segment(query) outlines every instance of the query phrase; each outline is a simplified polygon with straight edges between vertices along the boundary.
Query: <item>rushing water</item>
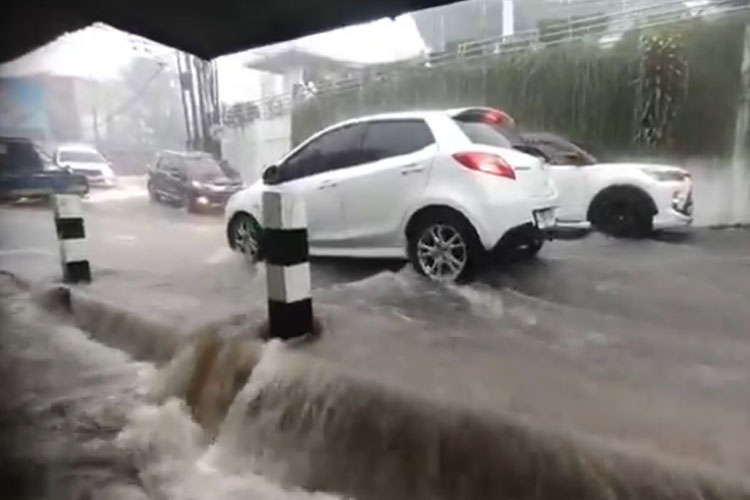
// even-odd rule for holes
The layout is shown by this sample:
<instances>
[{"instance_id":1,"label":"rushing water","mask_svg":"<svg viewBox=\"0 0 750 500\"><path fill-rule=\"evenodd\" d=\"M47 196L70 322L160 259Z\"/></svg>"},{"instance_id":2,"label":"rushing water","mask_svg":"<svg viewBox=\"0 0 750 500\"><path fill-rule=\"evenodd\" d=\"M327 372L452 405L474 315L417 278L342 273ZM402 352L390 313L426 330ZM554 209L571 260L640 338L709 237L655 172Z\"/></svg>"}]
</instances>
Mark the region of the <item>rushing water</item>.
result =
<instances>
[{"instance_id":1,"label":"rushing water","mask_svg":"<svg viewBox=\"0 0 750 500\"><path fill-rule=\"evenodd\" d=\"M33 305L27 292L21 290L5 276L0 276L0 332L1 336L0 367L4 388L0 400L2 458L0 480L5 499L85 499L139 500L144 498L169 499L302 499L331 497L308 493L292 487L286 488L248 470L235 474L213 466L205 459L211 438L192 418L184 400L166 396L179 382L159 373L152 364L134 360L124 352L91 340L82 330L67 325Z\"/></svg>"},{"instance_id":2,"label":"rushing water","mask_svg":"<svg viewBox=\"0 0 750 500\"><path fill-rule=\"evenodd\" d=\"M59 291L33 295L4 279L2 283L2 365L7 386L14 389L2 398L3 421L11 425L3 435L12 474L6 474L6 485L21 476L18 498L195 499L272 499L341 498L404 500L499 498L574 499L627 498L637 499L750 498L750 490L736 480L688 463L676 463L661 456L643 456L598 440L546 429L499 411L473 409L430 397L427 385L423 394L383 383L366 369L359 373L308 354L307 346L289 347L276 342L263 344L243 327L206 329L187 336L94 301L72 298ZM424 321L432 307L408 303L416 297L443 304L438 313L443 328L461 327L460 317L471 315L474 327L488 325L507 315L520 324L535 324L536 318L519 313L517 304L506 304L479 286L446 288L415 279L408 271L382 273L366 280L318 293L330 300L355 294L363 310L377 302L383 323L367 325L368 333L387 328L390 321L412 324ZM487 333L476 332L482 343L492 340ZM434 332L424 332L423 341L432 343ZM85 331L69 325L73 318Z\"/></svg>"}]
</instances>

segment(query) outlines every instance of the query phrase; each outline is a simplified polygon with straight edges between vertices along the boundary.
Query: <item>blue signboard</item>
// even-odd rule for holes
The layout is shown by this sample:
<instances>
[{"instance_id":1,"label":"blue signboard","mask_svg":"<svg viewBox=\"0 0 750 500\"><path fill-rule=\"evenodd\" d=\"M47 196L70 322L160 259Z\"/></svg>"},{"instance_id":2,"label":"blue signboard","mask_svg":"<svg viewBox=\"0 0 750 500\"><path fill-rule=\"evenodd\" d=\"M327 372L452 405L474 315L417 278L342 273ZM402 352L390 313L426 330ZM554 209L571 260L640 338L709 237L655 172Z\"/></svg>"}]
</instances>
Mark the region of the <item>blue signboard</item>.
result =
<instances>
[{"instance_id":1,"label":"blue signboard","mask_svg":"<svg viewBox=\"0 0 750 500\"><path fill-rule=\"evenodd\" d=\"M47 136L48 124L44 99L44 89L41 82L25 78L0 78L0 135L7 136L41 138Z\"/></svg>"}]
</instances>

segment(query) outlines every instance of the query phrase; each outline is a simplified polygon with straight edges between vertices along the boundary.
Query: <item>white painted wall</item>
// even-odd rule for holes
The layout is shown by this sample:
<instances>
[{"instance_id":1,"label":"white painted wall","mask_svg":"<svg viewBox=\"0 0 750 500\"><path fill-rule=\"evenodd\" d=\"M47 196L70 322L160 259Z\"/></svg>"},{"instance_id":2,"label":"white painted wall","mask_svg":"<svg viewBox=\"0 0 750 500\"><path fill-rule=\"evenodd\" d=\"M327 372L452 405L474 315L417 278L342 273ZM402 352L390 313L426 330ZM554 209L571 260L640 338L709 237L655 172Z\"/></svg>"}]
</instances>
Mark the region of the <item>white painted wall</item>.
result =
<instances>
[{"instance_id":1,"label":"white painted wall","mask_svg":"<svg viewBox=\"0 0 750 500\"><path fill-rule=\"evenodd\" d=\"M224 157L242 176L244 181L249 183L258 179L263 167L275 162L291 148L291 115L287 115L267 120L257 120L242 127L227 129L222 140L222 150Z\"/></svg>"},{"instance_id":2,"label":"white painted wall","mask_svg":"<svg viewBox=\"0 0 750 500\"><path fill-rule=\"evenodd\" d=\"M683 166L691 173L694 183L694 225L700 227L729 224L750 224L750 174L743 179L736 178L737 168L730 163L696 159L688 162ZM746 172L750 172L750 162L747 158L741 161L740 167Z\"/></svg>"}]
</instances>

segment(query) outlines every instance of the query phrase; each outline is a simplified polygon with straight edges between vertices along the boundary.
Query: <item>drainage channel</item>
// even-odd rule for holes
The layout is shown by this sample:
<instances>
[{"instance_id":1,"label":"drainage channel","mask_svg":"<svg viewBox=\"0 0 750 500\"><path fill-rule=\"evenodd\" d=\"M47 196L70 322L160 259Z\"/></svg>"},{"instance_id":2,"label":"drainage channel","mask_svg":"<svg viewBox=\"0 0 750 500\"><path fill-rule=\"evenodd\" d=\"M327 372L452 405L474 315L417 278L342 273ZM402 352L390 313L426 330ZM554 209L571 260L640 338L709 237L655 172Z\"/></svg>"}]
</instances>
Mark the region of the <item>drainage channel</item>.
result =
<instances>
[{"instance_id":1,"label":"drainage channel","mask_svg":"<svg viewBox=\"0 0 750 500\"><path fill-rule=\"evenodd\" d=\"M285 498L289 495L384 500L508 498L563 499L750 499L749 485L718 473L658 457L640 455L590 438L540 428L500 413L489 413L436 401L345 370L307 354L304 345L289 347L275 341L264 343L255 334L252 320L209 326L188 334L67 289L57 288L34 293L35 302L58 319L75 325L93 341L124 352L153 369L145 398L140 406L129 413L117 439L148 452L140 455L141 481L149 485L155 481L171 492L165 498L200 498L195 493L187 494L187 487L206 494L205 485L196 484L196 477L228 496L212 494L212 498L230 498L253 491L260 498ZM257 490L237 486L252 480Z\"/></svg>"}]
</instances>

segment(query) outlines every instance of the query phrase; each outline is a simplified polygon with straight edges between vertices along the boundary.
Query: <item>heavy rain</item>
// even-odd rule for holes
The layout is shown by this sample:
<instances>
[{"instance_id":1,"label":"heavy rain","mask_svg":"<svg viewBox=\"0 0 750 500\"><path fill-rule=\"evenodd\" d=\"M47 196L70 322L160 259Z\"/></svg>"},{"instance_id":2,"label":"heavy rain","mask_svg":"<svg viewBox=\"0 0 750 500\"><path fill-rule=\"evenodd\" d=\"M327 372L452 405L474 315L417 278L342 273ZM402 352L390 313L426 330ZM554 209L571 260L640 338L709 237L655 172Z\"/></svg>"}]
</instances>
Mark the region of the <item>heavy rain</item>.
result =
<instances>
[{"instance_id":1,"label":"heavy rain","mask_svg":"<svg viewBox=\"0 0 750 500\"><path fill-rule=\"evenodd\" d=\"M99 22L0 65L0 443L0 484L8 499L129 500L154 499L434 500L503 499L750 499L750 4L745 0L467 0L206 60Z\"/></svg>"}]
</instances>

